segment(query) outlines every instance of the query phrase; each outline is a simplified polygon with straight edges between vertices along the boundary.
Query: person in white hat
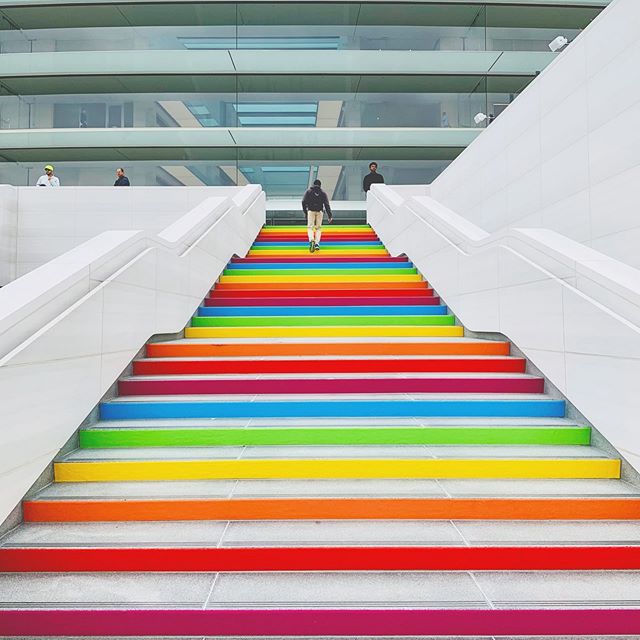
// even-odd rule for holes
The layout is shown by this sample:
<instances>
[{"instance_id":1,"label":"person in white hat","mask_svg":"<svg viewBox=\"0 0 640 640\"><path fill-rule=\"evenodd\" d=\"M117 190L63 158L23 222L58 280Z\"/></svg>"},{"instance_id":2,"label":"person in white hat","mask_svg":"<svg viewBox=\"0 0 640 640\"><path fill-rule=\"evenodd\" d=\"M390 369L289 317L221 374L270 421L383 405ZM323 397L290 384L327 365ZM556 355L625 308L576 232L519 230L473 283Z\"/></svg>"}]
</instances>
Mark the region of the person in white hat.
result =
<instances>
[{"instance_id":1,"label":"person in white hat","mask_svg":"<svg viewBox=\"0 0 640 640\"><path fill-rule=\"evenodd\" d=\"M46 165L44 168L45 174L40 177L37 181L36 186L50 187L59 187L60 183L59 179L54 175L54 167L51 165Z\"/></svg>"}]
</instances>

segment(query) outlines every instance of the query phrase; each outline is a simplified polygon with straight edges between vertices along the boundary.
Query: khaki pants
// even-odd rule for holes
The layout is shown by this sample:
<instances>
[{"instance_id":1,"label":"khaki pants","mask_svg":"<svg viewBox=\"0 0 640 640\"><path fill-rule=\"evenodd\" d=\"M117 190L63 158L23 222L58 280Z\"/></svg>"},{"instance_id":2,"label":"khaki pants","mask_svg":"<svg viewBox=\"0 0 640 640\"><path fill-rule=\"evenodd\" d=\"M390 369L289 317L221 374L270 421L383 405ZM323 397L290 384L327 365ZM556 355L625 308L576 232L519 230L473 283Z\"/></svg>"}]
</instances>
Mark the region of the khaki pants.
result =
<instances>
[{"instance_id":1,"label":"khaki pants","mask_svg":"<svg viewBox=\"0 0 640 640\"><path fill-rule=\"evenodd\" d=\"M308 228L308 236L309 242L313 241L317 244L320 244L322 222L323 222L323 211L309 211L307 212Z\"/></svg>"}]
</instances>

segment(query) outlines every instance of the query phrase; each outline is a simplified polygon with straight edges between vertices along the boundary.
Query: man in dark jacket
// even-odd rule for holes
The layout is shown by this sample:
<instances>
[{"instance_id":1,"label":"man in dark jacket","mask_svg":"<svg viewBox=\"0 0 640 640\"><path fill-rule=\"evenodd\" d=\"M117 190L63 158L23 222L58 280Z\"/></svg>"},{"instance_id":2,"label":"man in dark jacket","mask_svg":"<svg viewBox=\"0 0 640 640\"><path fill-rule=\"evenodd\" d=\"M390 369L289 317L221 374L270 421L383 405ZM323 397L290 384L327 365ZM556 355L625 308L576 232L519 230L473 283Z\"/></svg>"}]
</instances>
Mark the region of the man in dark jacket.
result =
<instances>
[{"instance_id":1,"label":"man in dark jacket","mask_svg":"<svg viewBox=\"0 0 640 640\"><path fill-rule=\"evenodd\" d=\"M369 166L370 173L364 177L363 184L363 189L366 194L370 189L372 184L384 184L384 179L382 175L376 172L378 167L377 162L371 162Z\"/></svg>"},{"instance_id":2,"label":"man in dark jacket","mask_svg":"<svg viewBox=\"0 0 640 640\"><path fill-rule=\"evenodd\" d=\"M323 219L323 212L326 211L329 223L332 223L333 218L327 194L321 188L321 181L316 179L311 187L305 193L302 202L302 208L307 217L307 221L309 245L309 252L320 251L321 228Z\"/></svg>"},{"instance_id":3,"label":"man in dark jacket","mask_svg":"<svg viewBox=\"0 0 640 640\"><path fill-rule=\"evenodd\" d=\"M113 186L130 186L130 181L126 176L123 168L117 168L116 173L116 180Z\"/></svg>"}]
</instances>

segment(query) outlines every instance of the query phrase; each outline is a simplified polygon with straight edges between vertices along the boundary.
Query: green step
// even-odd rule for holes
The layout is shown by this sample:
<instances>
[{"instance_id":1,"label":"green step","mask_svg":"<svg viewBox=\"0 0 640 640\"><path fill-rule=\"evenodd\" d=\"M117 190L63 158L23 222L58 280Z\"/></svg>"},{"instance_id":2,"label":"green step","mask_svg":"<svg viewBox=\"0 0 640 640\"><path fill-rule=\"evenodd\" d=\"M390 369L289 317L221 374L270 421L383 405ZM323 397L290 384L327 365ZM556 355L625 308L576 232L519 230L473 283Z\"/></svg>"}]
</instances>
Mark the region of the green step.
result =
<instances>
[{"instance_id":1,"label":"green step","mask_svg":"<svg viewBox=\"0 0 640 640\"><path fill-rule=\"evenodd\" d=\"M192 327L252 327L275 326L451 326L455 324L455 318L451 315L432 315L430 316L281 316L274 316L258 317L254 316L224 317L192 317Z\"/></svg>"},{"instance_id":2,"label":"green step","mask_svg":"<svg viewBox=\"0 0 640 640\"><path fill-rule=\"evenodd\" d=\"M369 269L355 268L333 269L302 269L225 269L222 275L233 276L293 276L354 275L412 275L417 274L417 268L379 268Z\"/></svg>"},{"instance_id":3,"label":"green step","mask_svg":"<svg viewBox=\"0 0 640 640\"><path fill-rule=\"evenodd\" d=\"M534 426L512 427L455 427L392 427L288 428L199 428L89 429L80 431L80 448L236 446L265 445L473 445L590 445L591 428L585 426L557 427Z\"/></svg>"}]
</instances>

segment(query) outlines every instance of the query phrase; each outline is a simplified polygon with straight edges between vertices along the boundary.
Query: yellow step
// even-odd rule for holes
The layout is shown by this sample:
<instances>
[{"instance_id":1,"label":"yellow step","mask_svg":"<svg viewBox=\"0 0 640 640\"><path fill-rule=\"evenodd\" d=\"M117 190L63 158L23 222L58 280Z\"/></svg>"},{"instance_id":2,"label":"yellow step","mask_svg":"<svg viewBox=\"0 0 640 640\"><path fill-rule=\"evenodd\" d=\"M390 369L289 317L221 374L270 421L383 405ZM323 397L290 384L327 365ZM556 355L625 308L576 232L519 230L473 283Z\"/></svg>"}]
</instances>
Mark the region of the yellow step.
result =
<instances>
[{"instance_id":1,"label":"yellow step","mask_svg":"<svg viewBox=\"0 0 640 640\"><path fill-rule=\"evenodd\" d=\"M490 478L599 479L616 479L620 477L620 460L591 458L581 459L498 459L339 459L317 460L309 459L227 460L129 461L55 463L54 468L56 482L81 482L138 481L233 479L356 479L393 478L413 479L468 478L486 479Z\"/></svg>"},{"instance_id":2,"label":"yellow step","mask_svg":"<svg viewBox=\"0 0 640 640\"><path fill-rule=\"evenodd\" d=\"M285 338L310 337L315 338L326 337L461 337L465 334L463 328L459 326L315 326L305 327L293 326L269 326L265 327L185 327L185 338Z\"/></svg>"}]
</instances>

